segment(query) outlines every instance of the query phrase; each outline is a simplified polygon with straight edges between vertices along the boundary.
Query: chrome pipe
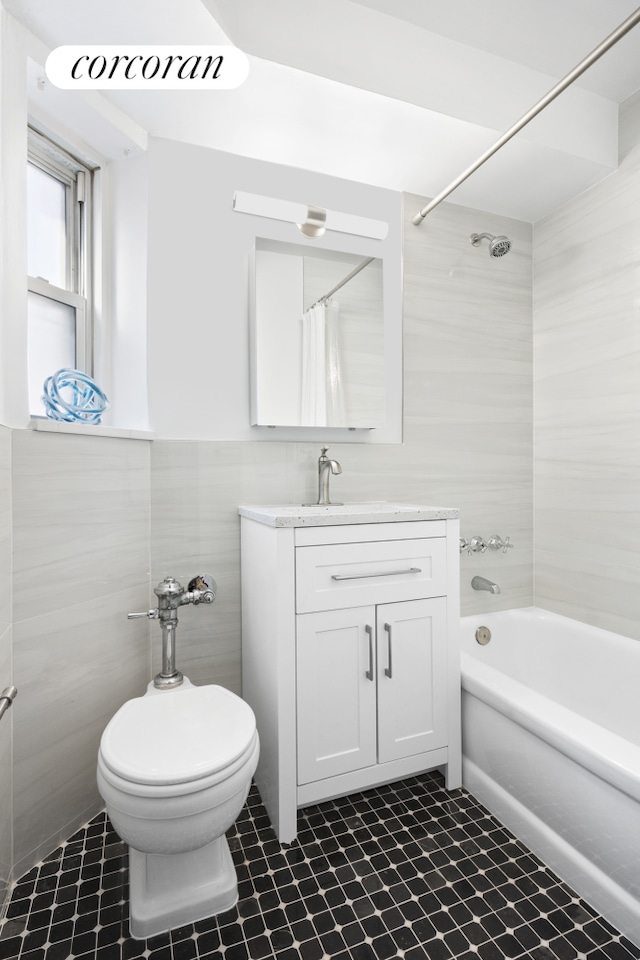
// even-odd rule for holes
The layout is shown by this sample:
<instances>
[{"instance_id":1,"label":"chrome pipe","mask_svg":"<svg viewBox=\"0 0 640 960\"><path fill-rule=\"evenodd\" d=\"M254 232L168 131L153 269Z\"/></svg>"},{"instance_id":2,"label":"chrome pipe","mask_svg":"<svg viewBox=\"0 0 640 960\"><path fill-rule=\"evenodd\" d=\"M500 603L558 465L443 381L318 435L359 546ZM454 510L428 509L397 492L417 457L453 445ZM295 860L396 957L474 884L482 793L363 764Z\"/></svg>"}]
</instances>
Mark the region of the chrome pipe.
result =
<instances>
[{"instance_id":1,"label":"chrome pipe","mask_svg":"<svg viewBox=\"0 0 640 960\"><path fill-rule=\"evenodd\" d=\"M182 673L176 668L176 634L178 622L176 610L167 611L167 617L161 619L162 647L162 664L160 673L154 677L154 686L165 689L182 684L184 678Z\"/></svg>"},{"instance_id":2,"label":"chrome pipe","mask_svg":"<svg viewBox=\"0 0 640 960\"><path fill-rule=\"evenodd\" d=\"M12 704L18 692L17 688L15 686L11 686L4 689L0 695L0 719Z\"/></svg>"},{"instance_id":3,"label":"chrome pipe","mask_svg":"<svg viewBox=\"0 0 640 960\"><path fill-rule=\"evenodd\" d=\"M634 27L640 22L640 6L581 61L520 119L511 127L471 165L417 213L412 219L412 224L419 225L426 216L514 136L584 72Z\"/></svg>"}]
</instances>

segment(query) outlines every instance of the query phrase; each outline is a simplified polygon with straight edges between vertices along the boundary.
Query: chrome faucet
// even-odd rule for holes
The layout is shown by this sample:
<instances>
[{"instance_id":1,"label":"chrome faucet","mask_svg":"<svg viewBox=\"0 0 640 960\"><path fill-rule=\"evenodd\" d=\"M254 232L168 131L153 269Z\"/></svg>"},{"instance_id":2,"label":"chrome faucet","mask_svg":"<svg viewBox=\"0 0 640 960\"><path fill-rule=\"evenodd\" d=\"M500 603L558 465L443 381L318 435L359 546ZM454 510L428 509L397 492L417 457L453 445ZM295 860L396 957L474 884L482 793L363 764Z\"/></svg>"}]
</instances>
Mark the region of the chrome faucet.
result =
<instances>
[{"instance_id":1,"label":"chrome faucet","mask_svg":"<svg viewBox=\"0 0 640 960\"><path fill-rule=\"evenodd\" d=\"M329 482L330 474L340 474L342 469L338 461L330 459L325 455L329 447L323 446L321 449L321 455L318 461L318 505L327 505L331 504L329 497Z\"/></svg>"},{"instance_id":2,"label":"chrome faucet","mask_svg":"<svg viewBox=\"0 0 640 960\"><path fill-rule=\"evenodd\" d=\"M182 673L175 668L175 636L178 624L177 607L187 604L212 603L216 597L216 581L209 575L198 575L189 582L187 591L175 578L167 577L153 589L159 601L158 607L146 612L128 614L128 619L136 619L140 618L159 619L162 633L162 670L154 679L154 686L163 689L170 689L181 684L184 678Z\"/></svg>"},{"instance_id":3,"label":"chrome faucet","mask_svg":"<svg viewBox=\"0 0 640 960\"><path fill-rule=\"evenodd\" d=\"M499 586L493 582L480 576L474 576L471 581L471 585L474 590L485 590L493 594L498 594L501 592Z\"/></svg>"}]
</instances>

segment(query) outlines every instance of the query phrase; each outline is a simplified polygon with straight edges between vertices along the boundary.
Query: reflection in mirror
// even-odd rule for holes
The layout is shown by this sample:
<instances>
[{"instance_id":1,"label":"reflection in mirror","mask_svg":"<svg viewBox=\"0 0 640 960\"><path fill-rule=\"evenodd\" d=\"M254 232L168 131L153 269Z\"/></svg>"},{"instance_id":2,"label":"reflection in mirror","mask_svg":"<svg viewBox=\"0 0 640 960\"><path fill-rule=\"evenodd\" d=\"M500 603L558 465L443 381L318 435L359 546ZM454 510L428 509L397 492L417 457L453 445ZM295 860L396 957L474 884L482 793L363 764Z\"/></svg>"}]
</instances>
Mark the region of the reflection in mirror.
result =
<instances>
[{"instance_id":1,"label":"reflection in mirror","mask_svg":"<svg viewBox=\"0 0 640 960\"><path fill-rule=\"evenodd\" d=\"M363 256L262 239L256 239L252 312L252 424L274 426L332 426L352 428L376 428L385 424L385 392L382 260Z\"/></svg>"}]
</instances>

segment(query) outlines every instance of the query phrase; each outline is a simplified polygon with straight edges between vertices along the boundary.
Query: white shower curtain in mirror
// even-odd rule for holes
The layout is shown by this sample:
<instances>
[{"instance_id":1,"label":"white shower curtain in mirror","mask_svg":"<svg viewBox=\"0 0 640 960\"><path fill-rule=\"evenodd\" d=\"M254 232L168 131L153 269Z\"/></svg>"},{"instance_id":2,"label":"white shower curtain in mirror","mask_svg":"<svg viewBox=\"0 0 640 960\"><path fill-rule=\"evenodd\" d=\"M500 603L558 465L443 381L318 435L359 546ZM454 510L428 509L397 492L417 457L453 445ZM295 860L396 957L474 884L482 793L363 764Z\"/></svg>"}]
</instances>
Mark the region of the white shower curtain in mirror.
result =
<instances>
[{"instance_id":1,"label":"white shower curtain in mirror","mask_svg":"<svg viewBox=\"0 0 640 960\"><path fill-rule=\"evenodd\" d=\"M301 424L306 425L331 425L344 426L343 392L340 364L339 335L339 306L337 302L330 300L313 305L302 317L302 383Z\"/></svg>"}]
</instances>

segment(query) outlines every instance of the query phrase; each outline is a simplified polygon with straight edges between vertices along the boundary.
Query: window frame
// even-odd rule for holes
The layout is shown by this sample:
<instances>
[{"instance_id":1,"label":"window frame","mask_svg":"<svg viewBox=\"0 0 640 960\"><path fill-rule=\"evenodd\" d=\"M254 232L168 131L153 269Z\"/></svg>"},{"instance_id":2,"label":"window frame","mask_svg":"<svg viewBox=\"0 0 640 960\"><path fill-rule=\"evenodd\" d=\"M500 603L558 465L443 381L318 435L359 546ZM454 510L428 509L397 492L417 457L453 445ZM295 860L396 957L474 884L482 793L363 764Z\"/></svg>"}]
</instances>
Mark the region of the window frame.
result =
<instances>
[{"instance_id":1,"label":"window frame","mask_svg":"<svg viewBox=\"0 0 640 960\"><path fill-rule=\"evenodd\" d=\"M75 367L93 376L94 357L93 265L93 194L94 168L51 139L29 123L27 161L64 184L66 192L66 222L65 226L66 256L66 287L62 288L42 277L27 276L28 292L70 306L75 312ZM39 416L30 411L30 417Z\"/></svg>"}]
</instances>

